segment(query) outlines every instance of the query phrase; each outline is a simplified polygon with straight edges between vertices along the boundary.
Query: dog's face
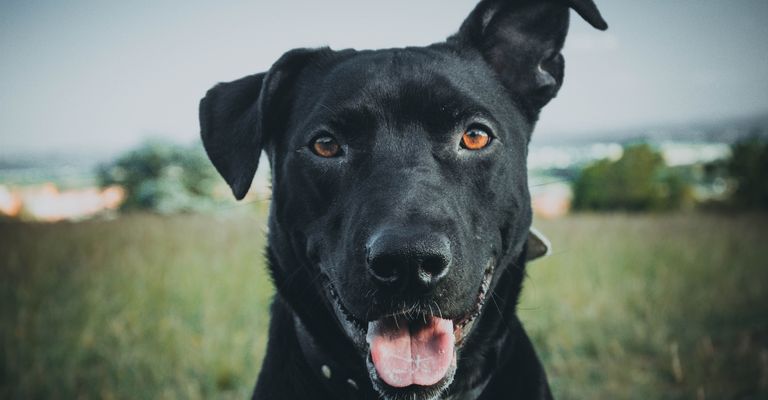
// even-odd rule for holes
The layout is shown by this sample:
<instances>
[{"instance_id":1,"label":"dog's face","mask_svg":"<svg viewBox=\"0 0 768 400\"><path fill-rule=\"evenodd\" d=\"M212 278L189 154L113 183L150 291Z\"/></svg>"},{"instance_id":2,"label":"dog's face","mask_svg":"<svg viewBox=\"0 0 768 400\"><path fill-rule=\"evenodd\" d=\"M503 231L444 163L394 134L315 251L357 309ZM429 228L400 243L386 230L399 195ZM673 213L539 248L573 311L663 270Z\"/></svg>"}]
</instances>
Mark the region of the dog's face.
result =
<instances>
[{"instance_id":1,"label":"dog's face","mask_svg":"<svg viewBox=\"0 0 768 400\"><path fill-rule=\"evenodd\" d=\"M274 171L274 226L281 231L292 232L290 240L300 247L317 270L337 318L344 322L346 333L361 349L370 354L371 371L386 387L401 388L413 385L441 388L449 382L455 365L454 348L466 334L481 307L496 266L509 264L520 251L531 220L526 178L526 147L530 124L499 85L494 84L493 71L481 61L446 51L393 50L340 56L332 54L304 72L295 84L304 89L296 95L287 134L274 141L270 153ZM399 364L417 356L427 360L414 371ZM426 348L414 348L415 336L423 334Z\"/></svg>"},{"instance_id":2,"label":"dog's face","mask_svg":"<svg viewBox=\"0 0 768 400\"><path fill-rule=\"evenodd\" d=\"M531 219L526 167L527 145L540 109L557 93L563 78L563 59L559 52L567 31L568 13L566 1L482 1L455 36L429 47L367 51L295 50L284 55L268 72L214 87L200 105L204 144L211 158L239 199L245 195L257 166L260 150L265 147L273 170L273 198L270 220L270 246L277 281L302 282L302 289L284 287L289 298L304 289L307 300L293 299L294 304L318 299L368 363L372 383L386 399L405 394L424 399L435 398L452 383L463 344L474 335L472 327L484 310L484 302L505 268L521 268ZM605 25L590 0L568 3L598 28Z\"/></svg>"}]
</instances>

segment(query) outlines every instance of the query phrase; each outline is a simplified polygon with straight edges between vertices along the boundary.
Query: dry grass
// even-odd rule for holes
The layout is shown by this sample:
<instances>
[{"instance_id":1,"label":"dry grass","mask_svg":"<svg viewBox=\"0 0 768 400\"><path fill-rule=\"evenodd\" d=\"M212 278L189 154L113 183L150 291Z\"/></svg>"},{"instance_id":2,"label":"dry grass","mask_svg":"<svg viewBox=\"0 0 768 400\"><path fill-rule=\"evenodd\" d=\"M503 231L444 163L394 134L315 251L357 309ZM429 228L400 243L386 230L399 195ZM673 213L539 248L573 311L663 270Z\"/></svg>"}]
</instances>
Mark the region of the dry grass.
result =
<instances>
[{"instance_id":1,"label":"dry grass","mask_svg":"<svg viewBox=\"0 0 768 400\"><path fill-rule=\"evenodd\" d=\"M522 301L520 314L542 355L559 399L762 399L768 397L768 259L764 250L768 231L768 215L717 216L700 214L662 215L578 215L561 220L541 222L539 227L549 234L556 245L554 256L529 266L530 278Z\"/></svg>"},{"instance_id":2,"label":"dry grass","mask_svg":"<svg viewBox=\"0 0 768 400\"><path fill-rule=\"evenodd\" d=\"M136 215L114 221L48 225L0 225L0 275L2 359L0 398L43 399L105 398L184 399L220 397L245 398L256 377L265 344L269 301L273 291L263 264L263 218L241 215L224 218L201 216L167 217Z\"/></svg>"},{"instance_id":3,"label":"dry grass","mask_svg":"<svg viewBox=\"0 0 768 400\"><path fill-rule=\"evenodd\" d=\"M226 216L127 216L116 220L46 225L0 223L0 398L36 399L119 398L245 398L252 388L264 350L271 286L263 263L264 213L242 213ZM532 265L520 313L539 350L559 399L755 399L768 397L768 265L764 251L768 229L768 217L761 215L720 216L692 215L580 215L537 224L554 240L556 254Z\"/></svg>"}]
</instances>

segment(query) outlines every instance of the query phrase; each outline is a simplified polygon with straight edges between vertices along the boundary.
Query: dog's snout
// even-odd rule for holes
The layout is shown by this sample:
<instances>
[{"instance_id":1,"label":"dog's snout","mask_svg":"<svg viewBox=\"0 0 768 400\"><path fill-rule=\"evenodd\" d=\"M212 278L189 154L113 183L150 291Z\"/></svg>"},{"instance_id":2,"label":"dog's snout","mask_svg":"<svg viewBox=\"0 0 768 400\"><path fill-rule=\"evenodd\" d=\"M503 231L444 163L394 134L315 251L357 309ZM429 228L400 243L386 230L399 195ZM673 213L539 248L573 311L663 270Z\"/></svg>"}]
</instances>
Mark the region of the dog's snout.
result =
<instances>
[{"instance_id":1,"label":"dog's snout","mask_svg":"<svg viewBox=\"0 0 768 400\"><path fill-rule=\"evenodd\" d=\"M373 236L367 245L367 255L368 271L374 279L381 287L400 292L426 292L434 288L441 279L447 275L452 258L449 239L445 235L439 234L388 229Z\"/></svg>"}]
</instances>

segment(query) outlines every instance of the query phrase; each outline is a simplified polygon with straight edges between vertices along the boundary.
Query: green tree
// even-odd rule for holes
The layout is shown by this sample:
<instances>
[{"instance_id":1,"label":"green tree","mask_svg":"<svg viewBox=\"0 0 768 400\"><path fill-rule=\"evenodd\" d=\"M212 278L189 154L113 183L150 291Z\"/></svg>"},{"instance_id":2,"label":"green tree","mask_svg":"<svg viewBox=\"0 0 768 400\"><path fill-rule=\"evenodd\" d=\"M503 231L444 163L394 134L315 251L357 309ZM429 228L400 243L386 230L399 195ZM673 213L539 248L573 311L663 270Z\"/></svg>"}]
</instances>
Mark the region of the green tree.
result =
<instances>
[{"instance_id":1,"label":"green tree","mask_svg":"<svg viewBox=\"0 0 768 400\"><path fill-rule=\"evenodd\" d=\"M213 189L217 181L217 175L207 158L201 145L181 146L164 141L152 140L120 156L113 162L99 167L97 173L101 186L120 185L126 190L126 199L122 206L122 210L150 210L163 213L170 213L202 210L211 207Z\"/></svg>"},{"instance_id":2,"label":"green tree","mask_svg":"<svg viewBox=\"0 0 768 400\"><path fill-rule=\"evenodd\" d=\"M732 196L733 204L739 207L768 209L768 141L755 134L748 138L736 142L731 146L732 154L730 158L726 163L726 170L735 187Z\"/></svg>"},{"instance_id":3,"label":"green tree","mask_svg":"<svg viewBox=\"0 0 768 400\"><path fill-rule=\"evenodd\" d=\"M595 162L584 168L573 184L574 193L573 206L574 210L618 210L641 211L679 208L690 200L690 187L680 175L667 167L661 155L646 144L629 146L625 149L621 158L615 161L606 159Z\"/></svg>"}]
</instances>

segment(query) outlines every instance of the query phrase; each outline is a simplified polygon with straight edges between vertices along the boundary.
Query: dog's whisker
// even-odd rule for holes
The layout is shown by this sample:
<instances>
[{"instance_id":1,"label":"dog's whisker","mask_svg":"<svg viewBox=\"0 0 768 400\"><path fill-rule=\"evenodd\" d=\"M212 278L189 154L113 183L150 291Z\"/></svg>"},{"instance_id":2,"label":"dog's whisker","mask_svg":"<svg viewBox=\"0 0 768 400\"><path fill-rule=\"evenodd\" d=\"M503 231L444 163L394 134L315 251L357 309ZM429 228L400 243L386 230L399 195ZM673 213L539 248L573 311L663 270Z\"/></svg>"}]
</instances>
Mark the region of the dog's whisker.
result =
<instances>
[{"instance_id":1,"label":"dog's whisker","mask_svg":"<svg viewBox=\"0 0 768 400\"><path fill-rule=\"evenodd\" d=\"M496 297L495 293L491 295L491 299L501 319L504 320L504 315L496 300L497 295Z\"/></svg>"},{"instance_id":2,"label":"dog's whisker","mask_svg":"<svg viewBox=\"0 0 768 400\"><path fill-rule=\"evenodd\" d=\"M442 320L443 318L443 314L441 309L440 308L439 304L435 301L434 303L438 311L439 316Z\"/></svg>"}]
</instances>

